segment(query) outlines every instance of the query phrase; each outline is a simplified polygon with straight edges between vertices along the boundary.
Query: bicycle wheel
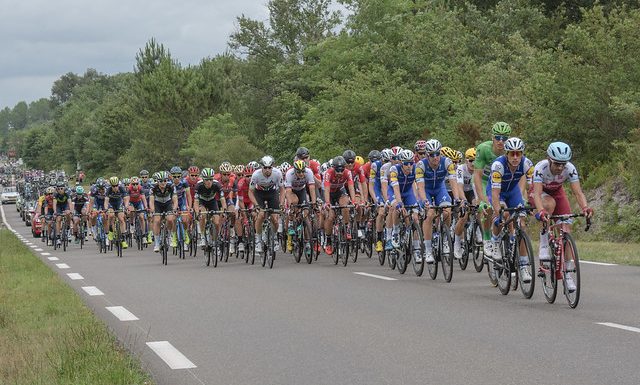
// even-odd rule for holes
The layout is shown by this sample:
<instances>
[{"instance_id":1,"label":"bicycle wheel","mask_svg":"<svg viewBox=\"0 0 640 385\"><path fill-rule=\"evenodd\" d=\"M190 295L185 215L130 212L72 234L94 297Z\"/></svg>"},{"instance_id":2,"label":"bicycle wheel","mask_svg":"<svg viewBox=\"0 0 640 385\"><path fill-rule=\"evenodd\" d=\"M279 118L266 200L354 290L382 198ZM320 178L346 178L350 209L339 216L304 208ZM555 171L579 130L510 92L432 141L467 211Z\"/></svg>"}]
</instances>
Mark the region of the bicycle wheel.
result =
<instances>
[{"instance_id":1,"label":"bicycle wheel","mask_svg":"<svg viewBox=\"0 0 640 385\"><path fill-rule=\"evenodd\" d=\"M518 244L518 247L514 247L514 252L516 259L519 268L523 267L520 263L520 257L525 255L519 250L525 249L528 262L527 268L531 277L531 281L528 283L523 282L522 275L518 268L518 279L520 286L520 290L525 298L530 299L534 293L535 287L534 257L530 239L527 233L521 231Z\"/></svg>"},{"instance_id":2,"label":"bicycle wheel","mask_svg":"<svg viewBox=\"0 0 640 385\"><path fill-rule=\"evenodd\" d=\"M511 263L511 259L512 255L509 253L510 247L510 236L506 233L500 243L499 251L502 255L502 266L497 268L496 272L499 291L500 289L501 294L506 295L509 293L511 286L511 272L512 268Z\"/></svg>"},{"instance_id":3,"label":"bicycle wheel","mask_svg":"<svg viewBox=\"0 0 640 385\"><path fill-rule=\"evenodd\" d=\"M334 245L333 256L332 254L334 264L337 265L339 261L341 250L340 245L342 241L342 235L338 227L334 226L334 233L336 233L333 238L333 247Z\"/></svg>"},{"instance_id":4,"label":"bicycle wheel","mask_svg":"<svg viewBox=\"0 0 640 385\"><path fill-rule=\"evenodd\" d=\"M481 224L474 220L473 229L473 235L471 243L471 250L473 257L473 261L476 272L481 272L485 264L484 261L482 230L480 225Z\"/></svg>"},{"instance_id":5,"label":"bicycle wheel","mask_svg":"<svg viewBox=\"0 0 640 385\"><path fill-rule=\"evenodd\" d=\"M267 234L270 238L270 232L271 231L267 232L268 230L264 228L265 225L263 224L262 240L263 246L263 250L261 254L261 263L262 267L265 267L267 260L267 256L268 252L267 252L269 244L270 244L269 239L266 238ZM266 220L269 221L269 219Z\"/></svg>"},{"instance_id":6,"label":"bicycle wheel","mask_svg":"<svg viewBox=\"0 0 640 385\"><path fill-rule=\"evenodd\" d=\"M410 258L411 242L407 243L407 240L410 240L410 235L406 228L404 224L402 224L399 230L400 248L397 253L397 269L400 274L404 274L406 271L408 263L408 258Z\"/></svg>"},{"instance_id":7,"label":"bicycle wheel","mask_svg":"<svg viewBox=\"0 0 640 385\"><path fill-rule=\"evenodd\" d=\"M350 251L350 241L346 239L346 225L343 224L340 229L342 235L341 236L341 241L339 247L341 250L342 264L346 267L348 263Z\"/></svg>"},{"instance_id":8,"label":"bicycle wheel","mask_svg":"<svg viewBox=\"0 0 640 385\"><path fill-rule=\"evenodd\" d=\"M65 253L67 249L68 235L68 230L66 224L66 222L63 218L63 221L61 231L61 241L63 249L64 252L65 250Z\"/></svg>"},{"instance_id":9,"label":"bicycle wheel","mask_svg":"<svg viewBox=\"0 0 640 385\"><path fill-rule=\"evenodd\" d=\"M122 257L122 235L121 233L118 219L116 218L115 232L114 239L115 244L116 248L116 252L118 257Z\"/></svg>"},{"instance_id":10,"label":"bicycle wheel","mask_svg":"<svg viewBox=\"0 0 640 385\"><path fill-rule=\"evenodd\" d=\"M304 228L302 233L303 235L303 250L307 263L311 264L313 260L313 256L314 250L316 246L316 241L314 240L313 233L314 235L313 227L310 220L307 218L304 222Z\"/></svg>"},{"instance_id":11,"label":"bicycle wheel","mask_svg":"<svg viewBox=\"0 0 640 385\"><path fill-rule=\"evenodd\" d=\"M432 251L434 259L434 263L427 263L427 269L429 273L431 279L434 280L437 278L438 272L438 266L440 259L439 249L438 244L439 244L439 240L434 245L433 240L433 236L432 238Z\"/></svg>"},{"instance_id":12,"label":"bicycle wheel","mask_svg":"<svg viewBox=\"0 0 640 385\"><path fill-rule=\"evenodd\" d=\"M423 235L419 223L412 222L410 230L410 239L412 240L411 245L410 256L414 272L418 277L422 276L424 269L425 262L424 259L424 248ZM419 249L421 258L420 261L416 261L414 254L415 254L414 249L413 242L414 236L420 244Z\"/></svg>"},{"instance_id":13,"label":"bicycle wheel","mask_svg":"<svg viewBox=\"0 0 640 385\"><path fill-rule=\"evenodd\" d=\"M305 238L304 237L304 230L299 231L298 228L302 225L301 221L300 223L294 222L295 235L291 236L293 245L293 254L295 262L298 263L301 261L302 255L304 251ZM288 233L286 237L289 237Z\"/></svg>"},{"instance_id":14,"label":"bicycle wheel","mask_svg":"<svg viewBox=\"0 0 640 385\"><path fill-rule=\"evenodd\" d=\"M212 258L212 247L211 234L210 225L207 225L204 232L204 237L203 239L206 258L206 266L210 266Z\"/></svg>"},{"instance_id":15,"label":"bicycle wheel","mask_svg":"<svg viewBox=\"0 0 640 385\"><path fill-rule=\"evenodd\" d=\"M182 222L183 221L178 221L177 224L176 229L177 245L177 254L179 259L183 259L185 258L184 249L184 228Z\"/></svg>"},{"instance_id":16,"label":"bicycle wheel","mask_svg":"<svg viewBox=\"0 0 640 385\"><path fill-rule=\"evenodd\" d=\"M367 227L364 240L363 249L364 253L366 254L368 258L372 258L373 252L373 245L375 242L375 234L371 227Z\"/></svg>"},{"instance_id":17,"label":"bicycle wheel","mask_svg":"<svg viewBox=\"0 0 640 385\"><path fill-rule=\"evenodd\" d=\"M273 266L274 261L275 257L275 245L274 240L272 234L271 228L269 225L267 232L267 243L268 247L265 248L266 253L267 253L266 257L267 261L267 266L271 269Z\"/></svg>"},{"instance_id":18,"label":"bicycle wheel","mask_svg":"<svg viewBox=\"0 0 640 385\"><path fill-rule=\"evenodd\" d=\"M441 226L441 232L440 236L439 245L441 251L440 254L441 258L440 258L443 270L443 275L446 282L451 282L453 273L453 244L451 239L451 235L449 229L444 226ZM445 246L448 246L448 252L445 252Z\"/></svg>"},{"instance_id":19,"label":"bicycle wheel","mask_svg":"<svg viewBox=\"0 0 640 385\"><path fill-rule=\"evenodd\" d=\"M86 229L84 221L81 219L79 226L79 230L78 230L80 238L80 247L82 251L84 245L85 233Z\"/></svg>"},{"instance_id":20,"label":"bicycle wheel","mask_svg":"<svg viewBox=\"0 0 640 385\"><path fill-rule=\"evenodd\" d=\"M564 233L563 245L565 262L563 272L563 283L565 296L571 308L576 308L579 302L580 296L580 266L577 248L573 239L569 233ZM567 279L572 279L576 289L570 293L567 287Z\"/></svg>"},{"instance_id":21,"label":"bicycle wheel","mask_svg":"<svg viewBox=\"0 0 640 385\"><path fill-rule=\"evenodd\" d=\"M162 226L161 228L160 235L160 245L162 257L162 265L167 265L168 260L167 262L168 256L167 258L168 248L168 242L167 238L168 236L166 227Z\"/></svg>"},{"instance_id":22,"label":"bicycle wheel","mask_svg":"<svg viewBox=\"0 0 640 385\"><path fill-rule=\"evenodd\" d=\"M385 265L386 253L384 249L382 251L378 252L377 251L378 257L378 258L380 266L384 266Z\"/></svg>"},{"instance_id":23,"label":"bicycle wheel","mask_svg":"<svg viewBox=\"0 0 640 385\"><path fill-rule=\"evenodd\" d=\"M397 263L397 250L394 248L393 250L389 251L387 258L388 265L391 270L395 270Z\"/></svg>"},{"instance_id":24,"label":"bicycle wheel","mask_svg":"<svg viewBox=\"0 0 640 385\"><path fill-rule=\"evenodd\" d=\"M465 271L468 265L470 252L471 248L471 237L472 227L468 221L464 227L461 241L461 245L463 252L462 257L458 260L461 270Z\"/></svg>"},{"instance_id":25,"label":"bicycle wheel","mask_svg":"<svg viewBox=\"0 0 640 385\"><path fill-rule=\"evenodd\" d=\"M351 228L352 240L350 241L349 248L349 252L351 256L351 259L352 263L356 263L358 258L359 251L360 245L360 239L358 236L358 227L354 220L351 224Z\"/></svg>"}]
</instances>

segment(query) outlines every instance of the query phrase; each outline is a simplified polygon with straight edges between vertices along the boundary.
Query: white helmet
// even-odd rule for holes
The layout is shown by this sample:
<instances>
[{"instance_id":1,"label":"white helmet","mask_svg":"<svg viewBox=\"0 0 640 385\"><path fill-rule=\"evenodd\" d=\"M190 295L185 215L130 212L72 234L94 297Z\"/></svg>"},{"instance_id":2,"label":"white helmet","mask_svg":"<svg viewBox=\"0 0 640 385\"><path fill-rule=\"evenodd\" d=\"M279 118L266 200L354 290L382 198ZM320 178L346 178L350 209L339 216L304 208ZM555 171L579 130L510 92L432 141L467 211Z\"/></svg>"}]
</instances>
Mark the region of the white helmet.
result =
<instances>
[{"instance_id":1,"label":"white helmet","mask_svg":"<svg viewBox=\"0 0 640 385\"><path fill-rule=\"evenodd\" d=\"M414 158L414 152L408 149L405 149L401 151L399 155L399 160L403 162L405 162L412 161Z\"/></svg>"},{"instance_id":2,"label":"white helmet","mask_svg":"<svg viewBox=\"0 0 640 385\"><path fill-rule=\"evenodd\" d=\"M320 167L320 173L323 174L327 171L330 166L329 166L328 162L323 163Z\"/></svg>"},{"instance_id":3,"label":"white helmet","mask_svg":"<svg viewBox=\"0 0 640 385\"><path fill-rule=\"evenodd\" d=\"M511 137L505 142L504 147L504 148L506 152L515 151L524 151L525 145L523 141L519 138L515 137Z\"/></svg>"},{"instance_id":4,"label":"white helmet","mask_svg":"<svg viewBox=\"0 0 640 385\"><path fill-rule=\"evenodd\" d=\"M570 146L563 142L554 142L549 145L547 150L547 154L549 158L557 162L568 162L572 157L572 152Z\"/></svg>"},{"instance_id":5,"label":"white helmet","mask_svg":"<svg viewBox=\"0 0 640 385\"><path fill-rule=\"evenodd\" d=\"M441 142L436 139L431 139L426 142L426 144L425 148L427 153L431 153L439 151L442 147Z\"/></svg>"},{"instance_id":6,"label":"white helmet","mask_svg":"<svg viewBox=\"0 0 640 385\"><path fill-rule=\"evenodd\" d=\"M280 165L281 171L286 172L290 167L291 169L291 165L287 162L286 161L284 162Z\"/></svg>"},{"instance_id":7,"label":"white helmet","mask_svg":"<svg viewBox=\"0 0 640 385\"><path fill-rule=\"evenodd\" d=\"M383 161L389 161L393 155L392 149L386 148L381 151L381 156Z\"/></svg>"},{"instance_id":8,"label":"white helmet","mask_svg":"<svg viewBox=\"0 0 640 385\"><path fill-rule=\"evenodd\" d=\"M274 162L274 158L268 155L262 157L260 162L263 167L273 167Z\"/></svg>"}]
</instances>

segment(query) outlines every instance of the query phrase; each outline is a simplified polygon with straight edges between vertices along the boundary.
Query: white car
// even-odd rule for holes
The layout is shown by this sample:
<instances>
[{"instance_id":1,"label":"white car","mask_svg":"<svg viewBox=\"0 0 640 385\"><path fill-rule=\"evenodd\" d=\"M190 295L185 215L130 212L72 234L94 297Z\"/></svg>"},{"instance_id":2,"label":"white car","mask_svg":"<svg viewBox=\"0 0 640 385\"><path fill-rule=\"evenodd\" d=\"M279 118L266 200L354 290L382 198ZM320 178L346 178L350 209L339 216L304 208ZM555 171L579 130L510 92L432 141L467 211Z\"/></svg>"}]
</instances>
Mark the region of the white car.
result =
<instances>
[{"instance_id":1,"label":"white car","mask_svg":"<svg viewBox=\"0 0 640 385\"><path fill-rule=\"evenodd\" d=\"M18 198L18 193L15 187L5 187L0 194L0 200L2 204L15 203L17 203L16 202Z\"/></svg>"}]
</instances>

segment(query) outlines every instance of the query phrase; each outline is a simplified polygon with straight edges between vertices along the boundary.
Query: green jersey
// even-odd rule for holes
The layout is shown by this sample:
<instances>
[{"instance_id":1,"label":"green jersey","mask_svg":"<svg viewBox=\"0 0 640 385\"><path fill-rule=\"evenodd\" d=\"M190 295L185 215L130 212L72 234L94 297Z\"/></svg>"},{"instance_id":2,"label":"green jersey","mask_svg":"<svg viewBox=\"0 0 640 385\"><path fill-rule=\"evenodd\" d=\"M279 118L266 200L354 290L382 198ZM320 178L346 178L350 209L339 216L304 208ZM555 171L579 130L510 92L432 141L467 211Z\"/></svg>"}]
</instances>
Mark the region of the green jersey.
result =
<instances>
[{"instance_id":1,"label":"green jersey","mask_svg":"<svg viewBox=\"0 0 640 385\"><path fill-rule=\"evenodd\" d=\"M485 189L488 182L492 164L498 156L493 152L493 141L490 140L482 143L477 146L476 151L476 158L473 164L475 169L482 169L483 171L482 179L483 189Z\"/></svg>"}]
</instances>

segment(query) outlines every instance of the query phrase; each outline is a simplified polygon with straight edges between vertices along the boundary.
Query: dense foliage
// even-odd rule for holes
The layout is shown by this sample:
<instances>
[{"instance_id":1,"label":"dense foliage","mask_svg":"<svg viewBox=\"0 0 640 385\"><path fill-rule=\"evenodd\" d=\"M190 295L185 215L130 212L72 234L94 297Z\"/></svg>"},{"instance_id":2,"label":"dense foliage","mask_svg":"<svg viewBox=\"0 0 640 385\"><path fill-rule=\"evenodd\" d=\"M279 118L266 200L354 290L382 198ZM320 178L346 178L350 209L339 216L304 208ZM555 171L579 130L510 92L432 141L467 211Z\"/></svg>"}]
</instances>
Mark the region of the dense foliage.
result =
<instances>
[{"instance_id":1,"label":"dense foliage","mask_svg":"<svg viewBox=\"0 0 640 385\"><path fill-rule=\"evenodd\" d=\"M16 148L29 166L45 168L83 166L92 176L116 172L134 173L142 167L154 170L176 164L215 165L223 159L246 161L266 151L282 161L290 159L297 145L308 145L314 157L325 159L348 147L364 155L371 149L397 144L409 147L416 139L435 137L451 147L464 149L488 138L488 127L497 120L506 120L527 143L527 153L535 160L540 159L549 140L564 140L572 144L582 175L595 174L637 152L640 117L640 14L636 2L550 1L503 0L499 1L343 0L346 16L333 11L330 0L269 0L270 19L266 23L242 16L237 19L238 28L229 38L230 53L204 59L197 65L182 67L164 46L152 39L137 54L135 72L107 76L90 69L84 75L66 74L53 84L51 98L0 110L1 149ZM637 169L623 168L623 176L631 182L640 180ZM631 189L640 197L640 186Z\"/></svg>"}]
</instances>

